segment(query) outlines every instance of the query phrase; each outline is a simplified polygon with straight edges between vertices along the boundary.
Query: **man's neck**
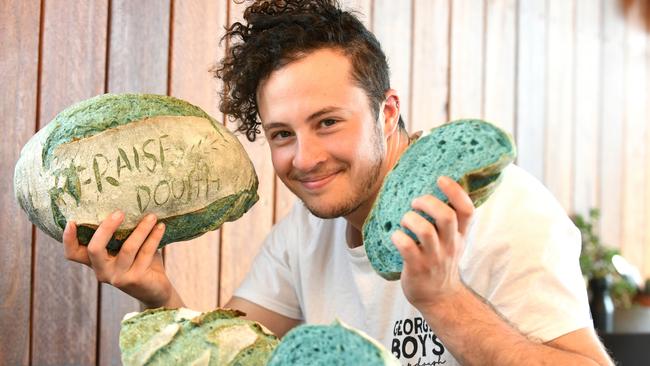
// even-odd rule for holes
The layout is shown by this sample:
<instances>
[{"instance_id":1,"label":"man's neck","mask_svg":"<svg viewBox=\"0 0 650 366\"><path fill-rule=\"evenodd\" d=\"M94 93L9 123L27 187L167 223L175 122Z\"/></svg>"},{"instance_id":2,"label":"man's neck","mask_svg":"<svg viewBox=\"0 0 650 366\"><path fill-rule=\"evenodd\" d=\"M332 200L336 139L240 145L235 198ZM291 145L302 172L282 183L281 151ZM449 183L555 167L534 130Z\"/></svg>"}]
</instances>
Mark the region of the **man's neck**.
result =
<instances>
[{"instance_id":1,"label":"man's neck","mask_svg":"<svg viewBox=\"0 0 650 366\"><path fill-rule=\"evenodd\" d=\"M420 134L416 133L410 137L405 130L400 129L395 133L387 138L387 149L385 158L381 172L381 178L375 184L372 195L364 203L351 213L344 217L348 222L348 226L346 234L348 245L353 248L357 247L362 245L362 227L376 199L384 179L388 173L397 162L402 154L413 140L414 142Z\"/></svg>"}]
</instances>

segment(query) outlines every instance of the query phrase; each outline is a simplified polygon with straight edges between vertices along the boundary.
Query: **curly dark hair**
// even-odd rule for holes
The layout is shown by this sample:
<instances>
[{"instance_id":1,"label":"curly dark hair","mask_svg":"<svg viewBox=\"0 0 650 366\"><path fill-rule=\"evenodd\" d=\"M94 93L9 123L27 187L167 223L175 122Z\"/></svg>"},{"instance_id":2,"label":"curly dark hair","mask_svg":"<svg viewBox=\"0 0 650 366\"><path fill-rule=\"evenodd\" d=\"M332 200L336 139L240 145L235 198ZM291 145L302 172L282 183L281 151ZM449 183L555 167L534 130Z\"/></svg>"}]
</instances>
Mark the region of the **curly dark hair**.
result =
<instances>
[{"instance_id":1,"label":"curly dark hair","mask_svg":"<svg viewBox=\"0 0 650 366\"><path fill-rule=\"evenodd\" d=\"M258 85L274 71L302 57L314 50L329 47L341 50L352 61L352 77L368 96L371 109L376 119L386 90L390 88L388 63L377 39L359 20L351 11L343 11L336 0L258 0L252 2L244 11L244 24L236 22L226 29L226 33L221 40L229 43L228 52L213 73L224 82L219 109L233 121L240 121L237 131L245 133L249 141L253 141L260 132L260 125L256 95ZM399 126L404 129L404 124L400 116Z\"/></svg>"}]
</instances>

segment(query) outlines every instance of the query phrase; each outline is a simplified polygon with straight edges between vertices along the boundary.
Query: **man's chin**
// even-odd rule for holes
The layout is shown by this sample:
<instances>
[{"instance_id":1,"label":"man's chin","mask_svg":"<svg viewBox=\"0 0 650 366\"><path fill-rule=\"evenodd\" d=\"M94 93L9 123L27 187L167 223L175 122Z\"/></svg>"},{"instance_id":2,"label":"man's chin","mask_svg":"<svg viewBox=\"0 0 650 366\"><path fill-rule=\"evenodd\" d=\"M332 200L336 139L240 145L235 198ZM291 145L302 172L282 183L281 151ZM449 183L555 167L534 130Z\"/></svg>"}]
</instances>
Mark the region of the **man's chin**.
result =
<instances>
[{"instance_id":1,"label":"man's chin","mask_svg":"<svg viewBox=\"0 0 650 366\"><path fill-rule=\"evenodd\" d=\"M307 209L315 216L322 219L331 219L345 216L351 213L357 209L361 205L350 203L350 204L331 207L315 207L307 202L303 201Z\"/></svg>"}]
</instances>

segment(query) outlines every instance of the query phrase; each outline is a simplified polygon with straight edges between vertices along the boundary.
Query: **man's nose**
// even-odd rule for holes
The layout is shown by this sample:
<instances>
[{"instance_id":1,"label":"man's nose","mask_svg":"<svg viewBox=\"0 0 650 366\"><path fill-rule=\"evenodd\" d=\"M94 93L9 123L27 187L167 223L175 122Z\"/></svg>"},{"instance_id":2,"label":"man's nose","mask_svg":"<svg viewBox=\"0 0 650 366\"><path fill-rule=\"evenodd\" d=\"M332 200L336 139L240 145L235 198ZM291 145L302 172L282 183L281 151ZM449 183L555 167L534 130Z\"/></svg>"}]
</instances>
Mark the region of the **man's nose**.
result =
<instances>
[{"instance_id":1,"label":"man's nose","mask_svg":"<svg viewBox=\"0 0 650 366\"><path fill-rule=\"evenodd\" d=\"M322 143L317 137L299 137L296 146L293 162L293 166L298 170L304 172L308 172L315 168L317 165L326 160L326 152Z\"/></svg>"}]
</instances>

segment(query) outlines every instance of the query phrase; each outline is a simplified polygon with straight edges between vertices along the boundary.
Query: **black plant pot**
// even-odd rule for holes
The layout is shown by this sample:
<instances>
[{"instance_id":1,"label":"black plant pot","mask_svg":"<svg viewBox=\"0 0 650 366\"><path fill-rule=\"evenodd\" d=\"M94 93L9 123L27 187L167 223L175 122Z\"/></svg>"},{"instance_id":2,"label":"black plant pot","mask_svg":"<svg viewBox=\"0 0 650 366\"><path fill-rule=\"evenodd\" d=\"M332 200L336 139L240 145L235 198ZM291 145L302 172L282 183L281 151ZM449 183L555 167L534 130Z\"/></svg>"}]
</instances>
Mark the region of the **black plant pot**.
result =
<instances>
[{"instance_id":1,"label":"black plant pot","mask_svg":"<svg viewBox=\"0 0 650 366\"><path fill-rule=\"evenodd\" d=\"M599 278L594 278L590 279L588 284L591 295L590 305L590 309L595 329L600 333L606 333L613 332L614 314L614 305L610 293L610 289L612 282L610 276Z\"/></svg>"}]
</instances>

